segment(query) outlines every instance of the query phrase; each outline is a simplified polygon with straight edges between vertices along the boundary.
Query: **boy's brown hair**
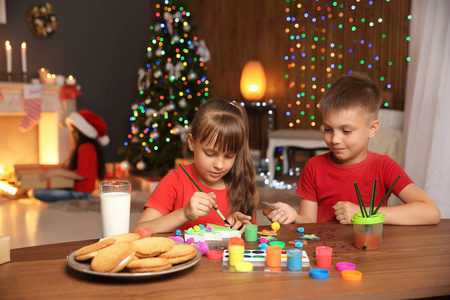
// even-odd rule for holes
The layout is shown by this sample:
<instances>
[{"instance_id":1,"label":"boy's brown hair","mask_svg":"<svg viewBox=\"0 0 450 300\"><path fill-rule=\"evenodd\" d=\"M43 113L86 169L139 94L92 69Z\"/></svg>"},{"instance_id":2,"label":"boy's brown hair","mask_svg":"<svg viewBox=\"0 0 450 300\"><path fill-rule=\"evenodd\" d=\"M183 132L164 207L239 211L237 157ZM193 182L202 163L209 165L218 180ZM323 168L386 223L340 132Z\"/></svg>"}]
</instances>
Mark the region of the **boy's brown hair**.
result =
<instances>
[{"instance_id":1,"label":"boy's brown hair","mask_svg":"<svg viewBox=\"0 0 450 300\"><path fill-rule=\"evenodd\" d=\"M367 74L354 72L340 78L326 91L319 103L322 113L327 113L334 111L343 110L353 108L358 108L366 117L369 122L377 119L382 100L381 93L378 87Z\"/></svg>"}]
</instances>

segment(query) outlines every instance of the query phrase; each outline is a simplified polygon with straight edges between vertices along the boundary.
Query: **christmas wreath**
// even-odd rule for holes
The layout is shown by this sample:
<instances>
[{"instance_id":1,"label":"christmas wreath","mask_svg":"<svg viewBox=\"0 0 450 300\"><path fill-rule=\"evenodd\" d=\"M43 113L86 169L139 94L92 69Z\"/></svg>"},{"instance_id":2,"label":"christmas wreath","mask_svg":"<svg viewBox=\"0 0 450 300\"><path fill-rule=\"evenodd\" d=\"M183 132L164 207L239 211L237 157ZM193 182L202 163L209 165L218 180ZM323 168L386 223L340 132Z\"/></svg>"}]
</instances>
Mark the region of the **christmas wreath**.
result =
<instances>
[{"instance_id":1,"label":"christmas wreath","mask_svg":"<svg viewBox=\"0 0 450 300\"><path fill-rule=\"evenodd\" d=\"M45 5L41 5L35 6L29 11L28 16L28 22L30 27L35 34L39 37L44 38L48 37L54 33L58 24L56 16L51 4L47 2Z\"/></svg>"}]
</instances>

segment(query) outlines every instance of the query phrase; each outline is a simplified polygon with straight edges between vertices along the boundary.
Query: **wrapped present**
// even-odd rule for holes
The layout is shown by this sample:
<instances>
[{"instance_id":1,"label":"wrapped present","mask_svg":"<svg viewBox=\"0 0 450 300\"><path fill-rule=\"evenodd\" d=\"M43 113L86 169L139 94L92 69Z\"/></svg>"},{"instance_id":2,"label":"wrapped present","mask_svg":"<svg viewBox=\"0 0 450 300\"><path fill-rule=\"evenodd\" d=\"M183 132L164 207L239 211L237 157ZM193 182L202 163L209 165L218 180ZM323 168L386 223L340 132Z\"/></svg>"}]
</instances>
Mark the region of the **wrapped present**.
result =
<instances>
[{"instance_id":1,"label":"wrapped present","mask_svg":"<svg viewBox=\"0 0 450 300\"><path fill-rule=\"evenodd\" d=\"M21 189L39 189L62 188L73 188L74 184L74 180L62 177L55 177L49 180L41 180L41 174L48 170L55 169L59 169L62 167L59 165L51 165L29 164L23 165L15 165L14 170L15 178L18 183L18 187Z\"/></svg>"},{"instance_id":2,"label":"wrapped present","mask_svg":"<svg viewBox=\"0 0 450 300\"><path fill-rule=\"evenodd\" d=\"M151 194L154 190L158 184L160 182L161 178L152 177L148 176L131 176L128 180L132 183L133 189L138 190Z\"/></svg>"},{"instance_id":3,"label":"wrapped present","mask_svg":"<svg viewBox=\"0 0 450 300\"><path fill-rule=\"evenodd\" d=\"M179 167L179 163L180 164L184 166L191 164L193 162L193 158L186 159L184 158L176 158L175 161L175 166L174 166L175 168Z\"/></svg>"},{"instance_id":4,"label":"wrapped present","mask_svg":"<svg viewBox=\"0 0 450 300\"><path fill-rule=\"evenodd\" d=\"M0 236L0 265L2 264L10 261L10 237L8 236Z\"/></svg>"}]
</instances>

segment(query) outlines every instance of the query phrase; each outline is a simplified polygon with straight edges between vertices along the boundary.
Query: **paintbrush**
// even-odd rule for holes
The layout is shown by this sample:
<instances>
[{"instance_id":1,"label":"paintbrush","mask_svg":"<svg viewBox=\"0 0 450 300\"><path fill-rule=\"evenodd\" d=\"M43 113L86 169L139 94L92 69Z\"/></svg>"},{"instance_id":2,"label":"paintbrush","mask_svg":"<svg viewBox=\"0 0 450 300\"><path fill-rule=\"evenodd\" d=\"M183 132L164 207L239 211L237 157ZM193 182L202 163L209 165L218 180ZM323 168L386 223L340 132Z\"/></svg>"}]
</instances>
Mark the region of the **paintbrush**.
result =
<instances>
[{"instance_id":1,"label":"paintbrush","mask_svg":"<svg viewBox=\"0 0 450 300\"><path fill-rule=\"evenodd\" d=\"M382 200L379 204L374 212L375 215L383 203L389 195L399 179L400 179L401 175L399 175L395 181L386 194Z\"/></svg>"},{"instance_id":2,"label":"paintbrush","mask_svg":"<svg viewBox=\"0 0 450 300\"><path fill-rule=\"evenodd\" d=\"M371 201L370 200L369 215L370 218L373 213L375 216L374 211L374 206L375 196L376 190L377 178L374 178L372 190Z\"/></svg>"},{"instance_id":3,"label":"paintbrush","mask_svg":"<svg viewBox=\"0 0 450 300\"><path fill-rule=\"evenodd\" d=\"M199 191L204 192L201 188L194 180L190 175L184 168L180 163L179 165L185 173L195 185L198 189ZM217 207L214 207L215 210L225 223L231 227L231 225L223 215Z\"/></svg>"},{"instance_id":4,"label":"paintbrush","mask_svg":"<svg viewBox=\"0 0 450 300\"><path fill-rule=\"evenodd\" d=\"M357 197L360 207L362 217L364 218L368 216L368 214L365 208L365 207L360 191L357 183L355 182L354 181L355 192L356 190Z\"/></svg>"}]
</instances>

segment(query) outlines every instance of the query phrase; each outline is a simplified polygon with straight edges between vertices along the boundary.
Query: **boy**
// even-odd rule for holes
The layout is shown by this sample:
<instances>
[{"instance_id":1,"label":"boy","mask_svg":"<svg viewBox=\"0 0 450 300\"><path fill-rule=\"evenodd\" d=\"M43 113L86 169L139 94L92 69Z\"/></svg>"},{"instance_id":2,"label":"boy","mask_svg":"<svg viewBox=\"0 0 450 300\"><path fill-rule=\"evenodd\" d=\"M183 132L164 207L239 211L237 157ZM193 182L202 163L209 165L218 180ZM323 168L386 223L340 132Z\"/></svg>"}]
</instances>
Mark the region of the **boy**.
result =
<instances>
[{"instance_id":1,"label":"boy","mask_svg":"<svg viewBox=\"0 0 450 300\"><path fill-rule=\"evenodd\" d=\"M386 216L385 224L406 225L414 225L437 224L440 220L440 212L437 206L425 192L417 186L413 182L399 165L388 156L369 152L368 147L369 140L374 137L379 128L378 113L382 101L380 92L377 86L367 75L354 73L341 77L326 93L319 103L322 112L324 131L324 139L331 152L313 157L307 163L301 175L296 193L302 198L298 213L290 205L280 202L275 203L278 210L270 208L264 209L263 214L272 222L276 221L281 224L300 223L327 222L337 221L343 224L351 224L351 217L360 210L353 182L357 182L367 210L370 204L373 180L377 178L375 205L376 208L399 175L401 176L393 189L393 193L398 196L404 205L387 207L387 199L378 211Z\"/></svg>"}]
</instances>

